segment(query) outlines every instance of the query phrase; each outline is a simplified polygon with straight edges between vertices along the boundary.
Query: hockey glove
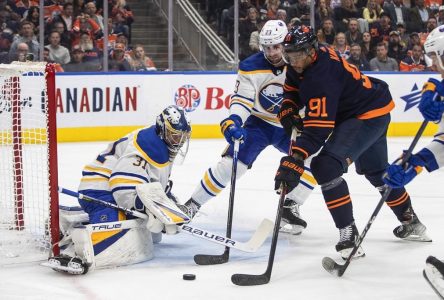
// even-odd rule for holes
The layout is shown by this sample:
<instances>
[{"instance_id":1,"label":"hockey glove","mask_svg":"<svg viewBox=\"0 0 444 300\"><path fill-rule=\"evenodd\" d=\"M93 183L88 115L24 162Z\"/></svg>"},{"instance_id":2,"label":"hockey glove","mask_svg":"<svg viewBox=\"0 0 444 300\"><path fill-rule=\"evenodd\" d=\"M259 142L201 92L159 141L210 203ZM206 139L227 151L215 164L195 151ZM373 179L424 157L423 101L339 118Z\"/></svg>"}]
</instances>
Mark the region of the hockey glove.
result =
<instances>
[{"instance_id":1,"label":"hockey glove","mask_svg":"<svg viewBox=\"0 0 444 300\"><path fill-rule=\"evenodd\" d=\"M286 133L291 137L292 127L296 127L297 131L301 132L303 129L303 123L301 117L300 117L298 108L294 102L286 98L281 104L280 110L277 116Z\"/></svg>"},{"instance_id":2,"label":"hockey glove","mask_svg":"<svg viewBox=\"0 0 444 300\"><path fill-rule=\"evenodd\" d=\"M279 167L275 176L275 190L279 191L281 184L285 184L287 187L287 193L291 192L299 183L301 177L304 171L304 163L301 159L297 159L291 156L286 156L281 159Z\"/></svg>"},{"instance_id":3,"label":"hockey glove","mask_svg":"<svg viewBox=\"0 0 444 300\"><path fill-rule=\"evenodd\" d=\"M246 131L242 126L242 121L240 117L238 115L232 114L227 118L221 121L220 125L221 129L221 131L227 141L230 145L233 145L235 140L239 140L242 145L246 139L247 135Z\"/></svg>"},{"instance_id":4,"label":"hockey glove","mask_svg":"<svg viewBox=\"0 0 444 300\"><path fill-rule=\"evenodd\" d=\"M384 174L383 179L384 183L393 188L402 188L411 181L421 172L426 163L418 154L411 156L404 166L400 165L402 158L402 156L398 159L386 169L386 173Z\"/></svg>"},{"instance_id":5,"label":"hockey glove","mask_svg":"<svg viewBox=\"0 0 444 300\"><path fill-rule=\"evenodd\" d=\"M419 106L419 109L425 120L429 121L438 122L440 121L444 112L444 102L441 101L441 97L444 96L444 88L443 83L431 77L424 85L422 90L422 94Z\"/></svg>"}]
</instances>

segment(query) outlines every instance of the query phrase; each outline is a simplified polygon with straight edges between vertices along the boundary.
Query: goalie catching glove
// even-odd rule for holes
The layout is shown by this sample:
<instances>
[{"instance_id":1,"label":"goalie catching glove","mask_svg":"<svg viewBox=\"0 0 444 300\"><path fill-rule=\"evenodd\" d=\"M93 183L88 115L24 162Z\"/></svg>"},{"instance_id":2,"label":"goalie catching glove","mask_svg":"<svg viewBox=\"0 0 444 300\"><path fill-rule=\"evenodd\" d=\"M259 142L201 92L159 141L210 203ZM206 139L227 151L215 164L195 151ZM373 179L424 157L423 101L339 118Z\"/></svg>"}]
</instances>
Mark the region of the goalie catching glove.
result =
<instances>
[{"instance_id":1,"label":"goalie catching glove","mask_svg":"<svg viewBox=\"0 0 444 300\"><path fill-rule=\"evenodd\" d=\"M303 160L296 158L292 156L286 156L281 159L279 167L275 176L275 190L279 190L282 183L287 186L287 193L291 192L299 183L301 177L304 171L304 164Z\"/></svg>"},{"instance_id":2,"label":"goalie catching glove","mask_svg":"<svg viewBox=\"0 0 444 300\"><path fill-rule=\"evenodd\" d=\"M178 207L174 201L168 198L159 182L151 182L151 183L136 185L137 198L143 203L145 211L149 217L147 224L147 229L154 233L164 232L167 234L174 234L178 233L178 226L190 222L189 217Z\"/></svg>"},{"instance_id":3,"label":"goalie catching glove","mask_svg":"<svg viewBox=\"0 0 444 300\"><path fill-rule=\"evenodd\" d=\"M277 116L287 135L291 136L292 130L294 126L298 132L302 132L303 128L303 122L299 114L298 106L291 100L285 99L281 104L280 110Z\"/></svg>"},{"instance_id":4,"label":"goalie catching glove","mask_svg":"<svg viewBox=\"0 0 444 300\"><path fill-rule=\"evenodd\" d=\"M239 140L241 144L242 145L246 139L247 135L246 131L242 126L242 121L240 117L238 115L232 114L227 118L221 121L220 125L221 129L221 131L227 141L230 145L233 145L235 140Z\"/></svg>"}]
</instances>

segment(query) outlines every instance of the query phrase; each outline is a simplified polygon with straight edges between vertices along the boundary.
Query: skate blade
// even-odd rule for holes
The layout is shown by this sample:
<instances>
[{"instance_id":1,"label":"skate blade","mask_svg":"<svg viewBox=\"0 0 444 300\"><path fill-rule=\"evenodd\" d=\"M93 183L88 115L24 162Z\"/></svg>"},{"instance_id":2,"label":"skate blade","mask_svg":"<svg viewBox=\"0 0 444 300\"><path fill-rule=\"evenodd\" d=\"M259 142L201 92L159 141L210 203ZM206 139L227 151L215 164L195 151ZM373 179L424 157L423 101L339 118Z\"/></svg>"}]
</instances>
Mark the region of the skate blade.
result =
<instances>
[{"instance_id":1,"label":"skate blade","mask_svg":"<svg viewBox=\"0 0 444 300\"><path fill-rule=\"evenodd\" d=\"M424 270L423 271L423 275L426 280L438 296L442 299L444 299L444 279L441 274L434 266L430 264L426 264L426 266Z\"/></svg>"},{"instance_id":2,"label":"skate blade","mask_svg":"<svg viewBox=\"0 0 444 300\"><path fill-rule=\"evenodd\" d=\"M280 232L293 235L300 235L304 229L304 227L297 225L285 224L285 226L281 226L279 230Z\"/></svg>"},{"instance_id":3,"label":"skate blade","mask_svg":"<svg viewBox=\"0 0 444 300\"><path fill-rule=\"evenodd\" d=\"M73 267L71 266L63 266L57 263L48 261L40 264L42 266L51 268L55 271L67 274L76 275L81 275L85 273L86 273L84 268L80 266Z\"/></svg>"},{"instance_id":4,"label":"skate blade","mask_svg":"<svg viewBox=\"0 0 444 300\"><path fill-rule=\"evenodd\" d=\"M352 259L353 260L355 260L360 259L365 257L365 253L362 248L363 247L359 247L355 254L354 255ZM354 248L348 248L350 249L345 249L340 251L341 256L343 260L347 260L351 253L353 249Z\"/></svg>"},{"instance_id":5,"label":"skate blade","mask_svg":"<svg viewBox=\"0 0 444 300\"><path fill-rule=\"evenodd\" d=\"M421 235L411 235L407 237L401 239L408 241L423 242L432 242L432 240L427 234L423 234Z\"/></svg>"}]
</instances>

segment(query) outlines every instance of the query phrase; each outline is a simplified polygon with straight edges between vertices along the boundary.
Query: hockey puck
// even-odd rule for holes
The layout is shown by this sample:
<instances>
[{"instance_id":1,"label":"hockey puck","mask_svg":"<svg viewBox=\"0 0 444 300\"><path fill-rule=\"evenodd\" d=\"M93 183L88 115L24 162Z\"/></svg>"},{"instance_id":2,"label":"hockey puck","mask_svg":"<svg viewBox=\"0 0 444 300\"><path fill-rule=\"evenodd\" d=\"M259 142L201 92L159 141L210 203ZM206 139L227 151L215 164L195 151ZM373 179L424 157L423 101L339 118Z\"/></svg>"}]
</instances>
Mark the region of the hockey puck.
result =
<instances>
[{"instance_id":1,"label":"hockey puck","mask_svg":"<svg viewBox=\"0 0 444 300\"><path fill-rule=\"evenodd\" d=\"M196 279L196 275L194 274L183 274L183 280L194 280Z\"/></svg>"}]
</instances>

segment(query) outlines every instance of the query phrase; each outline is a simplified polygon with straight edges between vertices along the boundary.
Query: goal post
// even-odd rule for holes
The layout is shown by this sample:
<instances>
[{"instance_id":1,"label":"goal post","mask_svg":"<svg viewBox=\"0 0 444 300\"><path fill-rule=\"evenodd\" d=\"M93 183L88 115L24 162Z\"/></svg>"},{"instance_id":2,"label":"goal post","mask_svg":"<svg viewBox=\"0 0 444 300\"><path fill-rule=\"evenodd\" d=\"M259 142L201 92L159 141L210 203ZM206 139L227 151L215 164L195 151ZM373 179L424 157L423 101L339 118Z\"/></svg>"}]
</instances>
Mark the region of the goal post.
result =
<instances>
[{"instance_id":1,"label":"goal post","mask_svg":"<svg viewBox=\"0 0 444 300\"><path fill-rule=\"evenodd\" d=\"M51 254L58 254L59 250L57 244L59 237L58 204L57 143L56 120L55 77L54 65L41 62L28 62L26 63L0 64L0 265L44 260Z\"/></svg>"}]
</instances>

